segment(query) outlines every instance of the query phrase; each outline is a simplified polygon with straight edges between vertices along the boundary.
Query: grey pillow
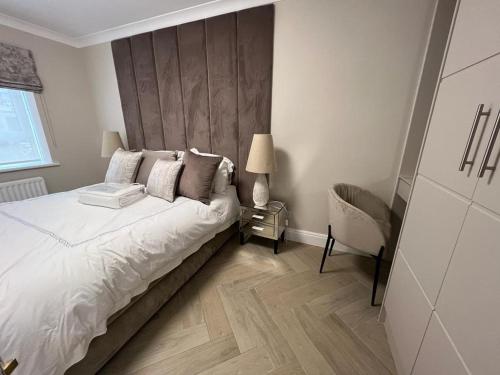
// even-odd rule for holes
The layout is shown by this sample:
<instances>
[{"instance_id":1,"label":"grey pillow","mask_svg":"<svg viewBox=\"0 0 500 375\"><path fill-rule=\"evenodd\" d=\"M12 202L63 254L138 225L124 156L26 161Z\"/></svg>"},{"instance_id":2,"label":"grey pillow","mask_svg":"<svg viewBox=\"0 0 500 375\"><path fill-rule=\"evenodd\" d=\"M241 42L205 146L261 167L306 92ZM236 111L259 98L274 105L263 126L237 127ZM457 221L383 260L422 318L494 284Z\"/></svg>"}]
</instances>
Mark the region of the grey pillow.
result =
<instances>
[{"instance_id":1,"label":"grey pillow","mask_svg":"<svg viewBox=\"0 0 500 375\"><path fill-rule=\"evenodd\" d=\"M165 199L170 202L173 202L175 198L175 194L179 173L182 167L182 161L175 161L158 159L152 167L147 183L147 191L150 195Z\"/></svg>"},{"instance_id":2,"label":"grey pillow","mask_svg":"<svg viewBox=\"0 0 500 375\"><path fill-rule=\"evenodd\" d=\"M135 179L136 174L139 163L142 156L142 152L136 152L126 151L120 148L113 153L113 154L109 164L107 172L105 178L105 183L132 183Z\"/></svg>"},{"instance_id":3,"label":"grey pillow","mask_svg":"<svg viewBox=\"0 0 500 375\"><path fill-rule=\"evenodd\" d=\"M136 182L147 186L149 176L154 164L158 160L168 160L173 161L177 160L175 151L160 151L142 150L143 159L140 165L137 175Z\"/></svg>"},{"instance_id":4,"label":"grey pillow","mask_svg":"<svg viewBox=\"0 0 500 375\"><path fill-rule=\"evenodd\" d=\"M223 157L205 156L196 154L186 149L183 158L184 167L179 181L178 194L193 199L198 200L206 204L210 204L210 195L212 188L212 182L218 167Z\"/></svg>"}]
</instances>

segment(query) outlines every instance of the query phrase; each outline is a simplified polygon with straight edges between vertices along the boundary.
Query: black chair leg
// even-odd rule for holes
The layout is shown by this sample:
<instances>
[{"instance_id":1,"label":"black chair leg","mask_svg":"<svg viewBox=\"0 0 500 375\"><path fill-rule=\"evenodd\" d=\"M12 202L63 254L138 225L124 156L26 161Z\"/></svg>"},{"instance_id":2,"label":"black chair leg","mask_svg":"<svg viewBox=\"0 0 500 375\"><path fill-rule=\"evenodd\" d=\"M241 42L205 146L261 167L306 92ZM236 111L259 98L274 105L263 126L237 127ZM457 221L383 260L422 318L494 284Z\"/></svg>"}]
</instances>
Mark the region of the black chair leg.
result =
<instances>
[{"instance_id":1,"label":"black chair leg","mask_svg":"<svg viewBox=\"0 0 500 375\"><path fill-rule=\"evenodd\" d=\"M329 225L328 228L328 236L326 242L321 264L319 273L322 273L324 264L328 253L330 241L334 242L334 240L331 234L331 225Z\"/></svg>"},{"instance_id":2,"label":"black chair leg","mask_svg":"<svg viewBox=\"0 0 500 375\"><path fill-rule=\"evenodd\" d=\"M332 235L331 239L332 237L332 240L330 244L329 251L329 256L333 255L332 254L333 247L335 242L335 240Z\"/></svg>"},{"instance_id":3,"label":"black chair leg","mask_svg":"<svg viewBox=\"0 0 500 375\"><path fill-rule=\"evenodd\" d=\"M382 259L384 251L384 246L382 246L376 258L376 263L374 279L372 292L371 303L372 306L375 306L375 300L377 289L379 279L380 269Z\"/></svg>"}]
</instances>

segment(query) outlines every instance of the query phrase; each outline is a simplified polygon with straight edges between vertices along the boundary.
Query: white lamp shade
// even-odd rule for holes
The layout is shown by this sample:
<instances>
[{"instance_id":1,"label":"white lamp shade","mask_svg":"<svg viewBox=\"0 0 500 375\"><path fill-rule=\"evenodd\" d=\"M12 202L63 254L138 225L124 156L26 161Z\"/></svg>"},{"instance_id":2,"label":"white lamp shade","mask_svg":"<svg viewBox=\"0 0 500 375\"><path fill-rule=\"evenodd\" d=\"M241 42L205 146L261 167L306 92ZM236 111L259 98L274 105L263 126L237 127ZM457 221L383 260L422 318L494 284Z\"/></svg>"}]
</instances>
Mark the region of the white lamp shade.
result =
<instances>
[{"instance_id":1,"label":"white lamp shade","mask_svg":"<svg viewBox=\"0 0 500 375\"><path fill-rule=\"evenodd\" d=\"M246 171L254 173L271 173L276 171L276 163L272 134L254 134L252 142L246 167Z\"/></svg>"},{"instance_id":2,"label":"white lamp shade","mask_svg":"<svg viewBox=\"0 0 500 375\"><path fill-rule=\"evenodd\" d=\"M102 157L111 157L115 151L119 148L124 148L123 144L120 137L119 132L115 131L104 131L103 134L101 154Z\"/></svg>"}]
</instances>

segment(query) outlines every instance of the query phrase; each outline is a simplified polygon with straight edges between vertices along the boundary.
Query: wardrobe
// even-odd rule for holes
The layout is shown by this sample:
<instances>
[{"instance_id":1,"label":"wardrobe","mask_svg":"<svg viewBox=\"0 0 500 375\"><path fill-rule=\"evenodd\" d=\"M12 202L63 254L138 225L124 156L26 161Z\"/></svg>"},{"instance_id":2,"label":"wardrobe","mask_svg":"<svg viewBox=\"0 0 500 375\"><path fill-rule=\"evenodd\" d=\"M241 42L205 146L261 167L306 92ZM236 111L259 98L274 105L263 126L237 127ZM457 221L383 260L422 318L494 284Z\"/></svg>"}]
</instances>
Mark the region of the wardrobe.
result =
<instances>
[{"instance_id":1,"label":"wardrobe","mask_svg":"<svg viewBox=\"0 0 500 375\"><path fill-rule=\"evenodd\" d=\"M461 0L457 5L437 88L430 113L416 172L414 177L381 314L397 369L399 374L430 375L500 374L500 82L500 0Z\"/></svg>"}]
</instances>

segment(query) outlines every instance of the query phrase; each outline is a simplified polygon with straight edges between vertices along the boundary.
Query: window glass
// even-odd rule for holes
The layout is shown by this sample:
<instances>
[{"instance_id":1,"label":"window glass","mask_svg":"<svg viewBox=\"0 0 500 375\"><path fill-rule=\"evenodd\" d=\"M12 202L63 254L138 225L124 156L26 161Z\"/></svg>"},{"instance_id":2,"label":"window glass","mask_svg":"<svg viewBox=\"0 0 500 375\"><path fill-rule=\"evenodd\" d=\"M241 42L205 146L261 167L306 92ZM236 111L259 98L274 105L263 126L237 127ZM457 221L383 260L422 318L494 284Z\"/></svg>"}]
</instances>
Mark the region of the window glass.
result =
<instances>
[{"instance_id":1,"label":"window glass","mask_svg":"<svg viewBox=\"0 0 500 375\"><path fill-rule=\"evenodd\" d=\"M33 93L19 90L0 88L0 170L38 166L52 163L52 161L43 129Z\"/></svg>"}]
</instances>

